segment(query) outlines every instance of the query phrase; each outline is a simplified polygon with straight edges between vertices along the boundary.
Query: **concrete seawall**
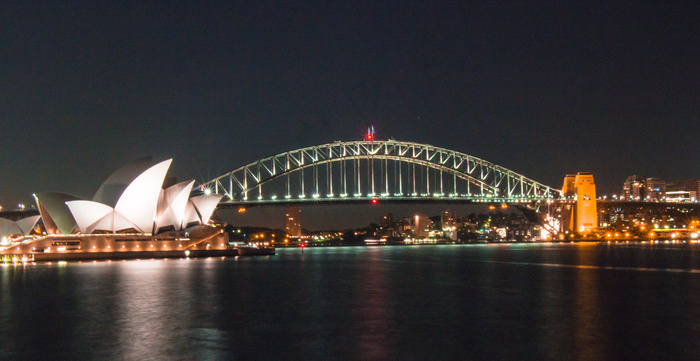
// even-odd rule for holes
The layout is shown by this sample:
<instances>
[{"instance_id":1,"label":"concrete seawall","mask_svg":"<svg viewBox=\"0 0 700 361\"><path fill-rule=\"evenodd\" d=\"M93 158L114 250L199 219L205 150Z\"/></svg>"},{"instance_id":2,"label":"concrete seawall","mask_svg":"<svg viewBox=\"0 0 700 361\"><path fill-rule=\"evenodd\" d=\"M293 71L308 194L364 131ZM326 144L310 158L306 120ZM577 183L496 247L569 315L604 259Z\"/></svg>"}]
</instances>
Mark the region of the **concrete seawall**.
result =
<instances>
[{"instance_id":1,"label":"concrete seawall","mask_svg":"<svg viewBox=\"0 0 700 361\"><path fill-rule=\"evenodd\" d=\"M275 248L271 247L265 248L243 247L239 247L238 249L237 247L238 255L241 256L256 256L271 255L275 255Z\"/></svg>"},{"instance_id":2,"label":"concrete seawall","mask_svg":"<svg viewBox=\"0 0 700 361\"><path fill-rule=\"evenodd\" d=\"M45 261L63 261L86 260L109 260L132 259L169 258L178 258L217 257L234 257L239 255L238 249L228 249L224 250L205 250L175 251L152 251L130 252L87 252L65 253L34 253L34 261L40 262Z\"/></svg>"}]
</instances>

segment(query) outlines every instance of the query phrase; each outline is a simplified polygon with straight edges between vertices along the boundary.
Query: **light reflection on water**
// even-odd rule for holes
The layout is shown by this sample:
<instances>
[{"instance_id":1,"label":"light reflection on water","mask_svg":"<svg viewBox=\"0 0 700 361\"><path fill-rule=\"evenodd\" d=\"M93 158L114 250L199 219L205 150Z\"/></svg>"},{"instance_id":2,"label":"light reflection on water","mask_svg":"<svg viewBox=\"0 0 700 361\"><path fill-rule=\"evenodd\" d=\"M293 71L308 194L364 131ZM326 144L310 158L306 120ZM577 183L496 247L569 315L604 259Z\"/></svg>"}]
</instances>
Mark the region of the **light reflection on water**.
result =
<instances>
[{"instance_id":1,"label":"light reflection on water","mask_svg":"<svg viewBox=\"0 0 700 361\"><path fill-rule=\"evenodd\" d=\"M446 245L428 246L310 248L303 254L297 249L278 249L276 257L155 260L14 265L0 267L0 359L168 359L197 360L242 359L354 360L469 359L575 359L586 360L653 359L694 359L700 352L700 245L613 245L589 244Z\"/></svg>"}]
</instances>

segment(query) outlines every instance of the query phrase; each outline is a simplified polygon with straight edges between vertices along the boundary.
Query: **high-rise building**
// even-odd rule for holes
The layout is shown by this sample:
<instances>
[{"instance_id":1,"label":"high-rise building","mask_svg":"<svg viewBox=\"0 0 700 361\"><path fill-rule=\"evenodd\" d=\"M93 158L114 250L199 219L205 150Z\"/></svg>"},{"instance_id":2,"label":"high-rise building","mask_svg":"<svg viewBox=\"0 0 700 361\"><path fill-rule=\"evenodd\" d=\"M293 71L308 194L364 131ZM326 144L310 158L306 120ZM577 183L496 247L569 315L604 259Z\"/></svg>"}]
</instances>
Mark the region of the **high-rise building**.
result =
<instances>
[{"instance_id":1,"label":"high-rise building","mask_svg":"<svg viewBox=\"0 0 700 361\"><path fill-rule=\"evenodd\" d=\"M455 211L449 210L445 210L441 215L441 225L443 229L443 230L455 228L457 225L457 215Z\"/></svg>"},{"instance_id":2,"label":"high-rise building","mask_svg":"<svg viewBox=\"0 0 700 361\"><path fill-rule=\"evenodd\" d=\"M458 221L456 212L451 210L447 210L441 213L441 225L444 236L449 239L453 240L457 240L457 225Z\"/></svg>"},{"instance_id":3,"label":"high-rise building","mask_svg":"<svg viewBox=\"0 0 700 361\"><path fill-rule=\"evenodd\" d=\"M391 213L389 213L381 217L381 227L386 230L387 229L389 229L393 227L393 214Z\"/></svg>"},{"instance_id":4,"label":"high-rise building","mask_svg":"<svg viewBox=\"0 0 700 361\"><path fill-rule=\"evenodd\" d=\"M645 195L644 200L649 201L654 201L658 202L664 198L666 190L666 183L664 180L657 178L645 178Z\"/></svg>"},{"instance_id":5,"label":"high-rise building","mask_svg":"<svg viewBox=\"0 0 700 361\"><path fill-rule=\"evenodd\" d=\"M644 200L645 196L645 178L640 176L633 175L627 177L623 185L623 191L621 196L621 200L631 201L640 200L638 201Z\"/></svg>"},{"instance_id":6,"label":"high-rise building","mask_svg":"<svg viewBox=\"0 0 700 361\"><path fill-rule=\"evenodd\" d=\"M286 224L285 228L286 232L289 237L294 237L298 238L302 236L301 221L301 207L297 205L288 205L285 209L285 216Z\"/></svg>"}]
</instances>

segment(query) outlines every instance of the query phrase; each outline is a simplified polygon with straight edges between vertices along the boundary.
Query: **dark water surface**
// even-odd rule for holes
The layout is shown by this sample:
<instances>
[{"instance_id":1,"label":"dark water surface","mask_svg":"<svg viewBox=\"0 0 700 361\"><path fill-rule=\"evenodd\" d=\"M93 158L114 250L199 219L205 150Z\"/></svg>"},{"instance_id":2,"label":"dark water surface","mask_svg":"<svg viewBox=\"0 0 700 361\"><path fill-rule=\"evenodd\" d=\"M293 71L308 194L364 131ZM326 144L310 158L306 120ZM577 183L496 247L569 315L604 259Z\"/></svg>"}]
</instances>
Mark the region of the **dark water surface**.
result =
<instances>
[{"instance_id":1,"label":"dark water surface","mask_svg":"<svg viewBox=\"0 0 700 361\"><path fill-rule=\"evenodd\" d=\"M513 245L467 245L307 248L302 256L300 249L278 249L275 257L157 260L9 265L0 267L0 359L127 360L489 360L700 360L700 245L517 244Z\"/></svg>"}]
</instances>

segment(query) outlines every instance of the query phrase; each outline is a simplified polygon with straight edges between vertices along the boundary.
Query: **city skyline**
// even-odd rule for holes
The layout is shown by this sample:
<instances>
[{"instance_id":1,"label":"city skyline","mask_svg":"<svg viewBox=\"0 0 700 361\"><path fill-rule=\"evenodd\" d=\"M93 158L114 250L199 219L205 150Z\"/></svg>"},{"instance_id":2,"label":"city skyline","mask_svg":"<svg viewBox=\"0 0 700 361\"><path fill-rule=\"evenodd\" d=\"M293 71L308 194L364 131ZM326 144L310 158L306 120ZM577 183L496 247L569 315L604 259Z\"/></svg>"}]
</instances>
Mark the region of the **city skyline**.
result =
<instances>
[{"instance_id":1,"label":"city skyline","mask_svg":"<svg viewBox=\"0 0 700 361\"><path fill-rule=\"evenodd\" d=\"M417 2L402 4L364 2L350 5L317 3L282 5L271 2L247 6L141 3L4 4L0 28L7 35L0 88L0 128L3 178L0 182L0 204L8 208L19 202L31 202L31 193L60 190L82 197L90 196L115 167L148 154L158 159L174 158L173 176L202 182L257 159L300 147L361 138L367 126L374 125L379 139L414 141L460 151L495 163L559 189L566 174L584 171L593 172L600 194L621 193L620 185L631 174L644 174L669 181L699 178L695 136L700 132L700 71L696 65L700 60L700 5L693 2L653 2L640 5L632 2L508 3L496 5Z\"/></svg>"}]
</instances>

